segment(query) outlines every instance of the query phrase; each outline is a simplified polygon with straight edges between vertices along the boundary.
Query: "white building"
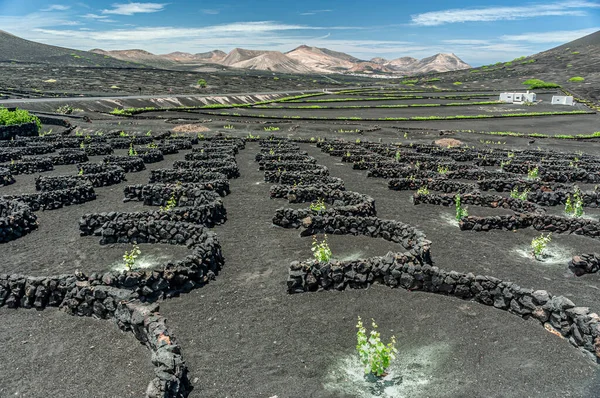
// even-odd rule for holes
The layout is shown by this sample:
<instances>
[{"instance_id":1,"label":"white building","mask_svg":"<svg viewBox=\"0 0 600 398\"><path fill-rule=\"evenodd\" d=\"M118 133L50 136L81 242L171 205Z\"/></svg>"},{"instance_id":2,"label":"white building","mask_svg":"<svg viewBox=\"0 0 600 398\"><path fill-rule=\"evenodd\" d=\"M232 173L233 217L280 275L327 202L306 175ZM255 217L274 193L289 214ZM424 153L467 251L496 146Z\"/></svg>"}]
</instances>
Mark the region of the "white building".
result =
<instances>
[{"instance_id":1,"label":"white building","mask_svg":"<svg viewBox=\"0 0 600 398\"><path fill-rule=\"evenodd\" d=\"M554 105L566 105L573 106L574 104L574 100L573 96L554 96L553 95L551 104Z\"/></svg>"},{"instance_id":2,"label":"white building","mask_svg":"<svg viewBox=\"0 0 600 398\"><path fill-rule=\"evenodd\" d=\"M507 103L512 103L521 104L525 102L536 102L536 94L528 91L525 93L515 93L517 92L509 93L500 93L499 101Z\"/></svg>"}]
</instances>

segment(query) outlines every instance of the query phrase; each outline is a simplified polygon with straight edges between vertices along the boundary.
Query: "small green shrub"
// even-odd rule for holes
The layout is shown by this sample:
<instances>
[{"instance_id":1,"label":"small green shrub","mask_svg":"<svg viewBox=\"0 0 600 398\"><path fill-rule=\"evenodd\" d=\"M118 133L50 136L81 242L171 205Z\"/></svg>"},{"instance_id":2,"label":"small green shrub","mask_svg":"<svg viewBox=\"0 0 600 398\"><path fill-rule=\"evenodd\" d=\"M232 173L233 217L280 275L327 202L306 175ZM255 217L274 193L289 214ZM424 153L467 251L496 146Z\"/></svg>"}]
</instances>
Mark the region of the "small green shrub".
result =
<instances>
[{"instance_id":1,"label":"small green shrub","mask_svg":"<svg viewBox=\"0 0 600 398\"><path fill-rule=\"evenodd\" d=\"M316 201L311 203L310 206L310 210L315 211L321 211L326 210L326 206L324 201L325 200L321 198Z\"/></svg>"},{"instance_id":2,"label":"small green shrub","mask_svg":"<svg viewBox=\"0 0 600 398\"><path fill-rule=\"evenodd\" d=\"M331 260L332 252L327 242L327 235L324 235L323 241L318 242L317 237L313 235L313 241L311 250L315 259L319 262L327 263Z\"/></svg>"},{"instance_id":3,"label":"small green shrub","mask_svg":"<svg viewBox=\"0 0 600 398\"><path fill-rule=\"evenodd\" d=\"M272 126L266 126L265 128L264 126L264 131L270 132L268 131L279 131L280 129L280 127Z\"/></svg>"},{"instance_id":4,"label":"small green shrub","mask_svg":"<svg viewBox=\"0 0 600 398\"><path fill-rule=\"evenodd\" d=\"M197 81L197 85L202 88L205 88L207 85L207 83L205 79L200 79Z\"/></svg>"},{"instance_id":5,"label":"small green shrub","mask_svg":"<svg viewBox=\"0 0 600 398\"><path fill-rule=\"evenodd\" d=\"M417 190L417 194L422 195L429 195L430 192L426 186L422 186Z\"/></svg>"},{"instance_id":6,"label":"small green shrub","mask_svg":"<svg viewBox=\"0 0 600 398\"><path fill-rule=\"evenodd\" d=\"M463 83L459 81L457 81L453 83L453 85L458 86L462 85Z\"/></svg>"},{"instance_id":7,"label":"small green shrub","mask_svg":"<svg viewBox=\"0 0 600 398\"><path fill-rule=\"evenodd\" d=\"M130 156L137 156L138 154L134 147L133 148L133 143L130 143L128 154Z\"/></svg>"},{"instance_id":8,"label":"small green shrub","mask_svg":"<svg viewBox=\"0 0 600 398\"><path fill-rule=\"evenodd\" d=\"M130 271L134 269L135 269L135 264L137 259L141 253L141 252L140 248L136 245L135 244L131 250L132 251L126 251L124 255L123 256L123 261L124 259L126 269Z\"/></svg>"},{"instance_id":9,"label":"small green shrub","mask_svg":"<svg viewBox=\"0 0 600 398\"><path fill-rule=\"evenodd\" d=\"M455 199L456 219L458 221L459 221L463 218L468 216L468 211L466 207L463 208L461 204L461 199L460 194L456 194Z\"/></svg>"},{"instance_id":10,"label":"small green shrub","mask_svg":"<svg viewBox=\"0 0 600 398\"><path fill-rule=\"evenodd\" d=\"M585 78L578 76L574 77L573 77L569 79L569 82L581 82L585 81Z\"/></svg>"},{"instance_id":11,"label":"small green shrub","mask_svg":"<svg viewBox=\"0 0 600 398\"><path fill-rule=\"evenodd\" d=\"M575 192L572 196L568 193L565 205L565 213L574 217L578 218L584 216L583 204L583 200L580 189L576 186Z\"/></svg>"},{"instance_id":12,"label":"small green shrub","mask_svg":"<svg viewBox=\"0 0 600 398\"><path fill-rule=\"evenodd\" d=\"M510 197L515 199L526 200L527 200L527 197L530 191L529 189L526 189L522 192L520 194L517 187L515 187L511 190L510 195Z\"/></svg>"},{"instance_id":13,"label":"small green shrub","mask_svg":"<svg viewBox=\"0 0 600 398\"><path fill-rule=\"evenodd\" d=\"M528 170L528 179L533 180L538 178L539 174L539 168L536 166L535 168L531 169Z\"/></svg>"},{"instance_id":14,"label":"small green shrub","mask_svg":"<svg viewBox=\"0 0 600 398\"><path fill-rule=\"evenodd\" d=\"M533 238L531 244L532 254L536 259L540 259L543 255L546 248L548 244L551 240L551 232L546 235L542 233L539 237Z\"/></svg>"},{"instance_id":15,"label":"small green shrub","mask_svg":"<svg viewBox=\"0 0 600 398\"><path fill-rule=\"evenodd\" d=\"M394 336L390 337L390 342L386 345L382 342L380 334L377 330L378 327L374 320L372 320L372 329L367 338L367 332L360 317L358 317L357 329L357 345L356 347L360 360L364 366L366 374L371 373L378 377L385 375L386 371L390 365L391 361L394 359L397 352L396 346L396 340Z\"/></svg>"},{"instance_id":16,"label":"small green shrub","mask_svg":"<svg viewBox=\"0 0 600 398\"><path fill-rule=\"evenodd\" d=\"M160 209L161 212L168 212L175 208L177 205L177 199L176 201L175 196L174 192L173 192L170 198L167 202L165 206L161 206Z\"/></svg>"},{"instance_id":17,"label":"small green shrub","mask_svg":"<svg viewBox=\"0 0 600 398\"><path fill-rule=\"evenodd\" d=\"M41 129L41 122L39 118L25 110L18 109L18 108L13 111L9 111L7 108L0 107L0 125L17 125L21 124L34 122L37 126L38 133Z\"/></svg>"},{"instance_id":18,"label":"small green shrub","mask_svg":"<svg viewBox=\"0 0 600 398\"><path fill-rule=\"evenodd\" d=\"M449 167L447 166L438 165L437 170L438 173L442 175L444 175L448 173L449 171Z\"/></svg>"}]
</instances>

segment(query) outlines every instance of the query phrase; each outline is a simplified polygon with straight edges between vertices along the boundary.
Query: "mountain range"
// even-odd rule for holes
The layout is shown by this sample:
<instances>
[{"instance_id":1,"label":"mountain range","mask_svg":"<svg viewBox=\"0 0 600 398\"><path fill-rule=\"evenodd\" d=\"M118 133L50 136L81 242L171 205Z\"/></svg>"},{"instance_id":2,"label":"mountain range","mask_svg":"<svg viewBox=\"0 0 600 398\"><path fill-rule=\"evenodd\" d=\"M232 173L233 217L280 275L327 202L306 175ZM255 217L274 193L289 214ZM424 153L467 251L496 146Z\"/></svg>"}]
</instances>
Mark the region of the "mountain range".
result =
<instances>
[{"instance_id":1,"label":"mountain range","mask_svg":"<svg viewBox=\"0 0 600 398\"><path fill-rule=\"evenodd\" d=\"M411 57L406 57L390 60L382 58L374 58L368 61L362 60L344 53L322 48L303 45L285 53L277 51L253 50L236 48L227 53L217 50L205 53L194 54L183 52L176 52L160 55L155 55L143 50L126 50L106 51L94 48L91 52L110 56L120 60L140 63L157 67L164 68L185 65L189 66L207 64L217 64L234 68L269 71L282 73L319 74L343 73L380 74L393 74L412 75L433 72L444 72L470 68L470 66L454 54L439 54L419 60Z\"/></svg>"}]
</instances>

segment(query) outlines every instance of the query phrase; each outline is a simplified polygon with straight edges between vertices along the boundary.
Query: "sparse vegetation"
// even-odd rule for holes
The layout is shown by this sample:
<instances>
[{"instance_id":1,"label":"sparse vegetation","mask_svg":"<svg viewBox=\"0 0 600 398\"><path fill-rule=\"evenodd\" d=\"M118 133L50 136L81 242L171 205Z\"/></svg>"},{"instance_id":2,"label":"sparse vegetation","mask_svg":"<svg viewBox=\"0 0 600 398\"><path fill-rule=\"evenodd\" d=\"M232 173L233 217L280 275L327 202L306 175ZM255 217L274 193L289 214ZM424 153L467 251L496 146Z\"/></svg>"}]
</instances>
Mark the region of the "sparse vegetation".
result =
<instances>
[{"instance_id":1,"label":"sparse vegetation","mask_svg":"<svg viewBox=\"0 0 600 398\"><path fill-rule=\"evenodd\" d=\"M558 88L562 87L559 84L550 82L546 82L542 80L538 79L528 79L521 84L525 85L529 85L528 89L532 90L535 89L545 89Z\"/></svg>"},{"instance_id":2,"label":"sparse vegetation","mask_svg":"<svg viewBox=\"0 0 600 398\"><path fill-rule=\"evenodd\" d=\"M455 213L456 213L455 217L457 221L459 221L463 218L468 216L468 211L466 207L463 208L461 204L461 199L460 194L456 194L455 199Z\"/></svg>"},{"instance_id":3,"label":"sparse vegetation","mask_svg":"<svg viewBox=\"0 0 600 398\"><path fill-rule=\"evenodd\" d=\"M280 129L279 127L273 126L266 126L265 128L264 126L264 131L271 132L275 131L279 131Z\"/></svg>"},{"instance_id":4,"label":"sparse vegetation","mask_svg":"<svg viewBox=\"0 0 600 398\"><path fill-rule=\"evenodd\" d=\"M539 259L543 257L545 251L548 244L551 240L551 232L546 235L542 233L541 235L533 239L531 243L531 247L534 258Z\"/></svg>"},{"instance_id":5,"label":"sparse vegetation","mask_svg":"<svg viewBox=\"0 0 600 398\"><path fill-rule=\"evenodd\" d=\"M583 204L583 198L580 190L577 186L574 193L572 197L571 194L568 194L565 204L565 208L564 210L566 214L572 216L576 218L582 217L584 215Z\"/></svg>"},{"instance_id":6,"label":"sparse vegetation","mask_svg":"<svg viewBox=\"0 0 600 398\"><path fill-rule=\"evenodd\" d=\"M576 77L571 77L569 80L569 82L581 82L585 81L585 78L578 76L574 76Z\"/></svg>"},{"instance_id":7,"label":"sparse vegetation","mask_svg":"<svg viewBox=\"0 0 600 398\"><path fill-rule=\"evenodd\" d=\"M316 201L311 203L310 206L310 210L315 211L322 211L326 209L326 205L325 204L324 199L321 198Z\"/></svg>"},{"instance_id":8,"label":"sparse vegetation","mask_svg":"<svg viewBox=\"0 0 600 398\"><path fill-rule=\"evenodd\" d=\"M517 187L516 187L512 189L510 193L510 197L513 198L521 200L527 200L527 197L530 191L529 189L525 189L523 192L519 192Z\"/></svg>"},{"instance_id":9,"label":"sparse vegetation","mask_svg":"<svg viewBox=\"0 0 600 398\"><path fill-rule=\"evenodd\" d=\"M161 206L160 209L160 211L165 213L170 211L176 207L177 205L177 199L176 201L174 191L171 195L170 199L167 202L165 206Z\"/></svg>"},{"instance_id":10,"label":"sparse vegetation","mask_svg":"<svg viewBox=\"0 0 600 398\"><path fill-rule=\"evenodd\" d=\"M16 109L14 111L10 111L6 108L0 107L0 125L18 125L32 122L36 124L38 133L41 129L41 123L40 119L26 110Z\"/></svg>"},{"instance_id":11,"label":"sparse vegetation","mask_svg":"<svg viewBox=\"0 0 600 398\"><path fill-rule=\"evenodd\" d=\"M533 180L537 179L539 175L539 167L536 166L535 168L531 168L528 170L527 177L528 179Z\"/></svg>"},{"instance_id":12,"label":"sparse vegetation","mask_svg":"<svg viewBox=\"0 0 600 398\"><path fill-rule=\"evenodd\" d=\"M197 85L201 88L203 88L207 87L207 83L205 79L200 79L197 81Z\"/></svg>"},{"instance_id":13,"label":"sparse vegetation","mask_svg":"<svg viewBox=\"0 0 600 398\"><path fill-rule=\"evenodd\" d=\"M417 190L417 194L422 195L428 195L430 192L427 187L423 186Z\"/></svg>"},{"instance_id":14,"label":"sparse vegetation","mask_svg":"<svg viewBox=\"0 0 600 398\"><path fill-rule=\"evenodd\" d=\"M390 337L390 341L386 346L381 340L380 334L377 330L378 327L374 320L372 320L372 329L367 338L367 332L360 317L358 317L357 329L357 345L356 347L360 360L365 368L365 373L370 373L378 377L384 376L397 351L396 347L396 340L394 336Z\"/></svg>"},{"instance_id":15,"label":"sparse vegetation","mask_svg":"<svg viewBox=\"0 0 600 398\"><path fill-rule=\"evenodd\" d=\"M134 245L132 249L129 251L125 251L125 253L123 256L124 263L125 267L128 271L131 271L138 267L136 267L136 264L137 258L141 255L141 251L138 245Z\"/></svg>"},{"instance_id":16,"label":"sparse vegetation","mask_svg":"<svg viewBox=\"0 0 600 398\"><path fill-rule=\"evenodd\" d=\"M326 263L330 262L332 256L332 252L327 242L327 235L324 235L323 239L320 243L315 235L313 236L313 241L311 250L315 259L319 262L323 262Z\"/></svg>"}]
</instances>

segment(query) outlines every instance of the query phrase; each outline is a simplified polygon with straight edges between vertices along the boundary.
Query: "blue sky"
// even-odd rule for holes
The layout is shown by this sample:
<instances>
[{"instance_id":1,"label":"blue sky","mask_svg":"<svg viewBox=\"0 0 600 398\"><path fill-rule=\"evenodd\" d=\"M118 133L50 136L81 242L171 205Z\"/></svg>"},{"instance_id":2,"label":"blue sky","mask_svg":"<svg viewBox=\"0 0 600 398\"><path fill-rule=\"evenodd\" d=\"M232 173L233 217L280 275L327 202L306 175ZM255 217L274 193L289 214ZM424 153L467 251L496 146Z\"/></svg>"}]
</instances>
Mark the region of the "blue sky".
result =
<instances>
[{"instance_id":1,"label":"blue sky","mask_svg":"<svg viewBox=\"0 0 600 398\"><path fill-rule=\"evenodd\" d=\"M346 52L365 60L378 56L390 59L405 56L421 58L440 52L454 53L475 66L514 58L535 53L575 39L600 29L600 1L590 0L531 2L508 0L493 2L477 0L443 1L362 0L328 1L307 0L215 1L167 0L158 2L105 0L0 0L0 29L28 39L50 44L85 50L94 48L111 49L139 48L155 53L166 53L175 51L202 52L218 48L227 52L235 47L289 51L301 43Z\"/></svg>"}]
</instances>

